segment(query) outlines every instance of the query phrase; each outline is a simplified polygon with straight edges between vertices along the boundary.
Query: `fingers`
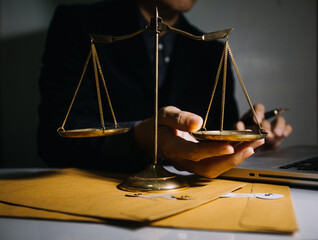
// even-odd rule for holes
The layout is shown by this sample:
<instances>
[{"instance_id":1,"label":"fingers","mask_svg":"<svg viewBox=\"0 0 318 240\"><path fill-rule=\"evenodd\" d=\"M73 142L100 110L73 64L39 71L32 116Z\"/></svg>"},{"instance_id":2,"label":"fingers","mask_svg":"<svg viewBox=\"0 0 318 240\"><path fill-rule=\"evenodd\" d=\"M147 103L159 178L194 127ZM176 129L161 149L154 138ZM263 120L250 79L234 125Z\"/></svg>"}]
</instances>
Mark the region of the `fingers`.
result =
<instances>
[{"instance_id":1,"label":"fingers","mask_svg":"<svg viewBox=\"0 0 318 240\"><path fill-rule=\"evenodd\" d=\"M288 124L286 124L286 119L280 116L279 116L271 123L272 130L277 137L286 137L290 135L292 131L292 127Z\"/></svg>"},{"instance_id":2,"label":"fingers","mask_svg":"<svg viewBox=\"0 0 318 240\"><path fill-rule=\"evenodd\" d=\"M288 137L292 132L293 130L291 125L287 124L286 126L283 135L284 133L284 137Z\"/></svg>"},{"instance_id":3,"label":"fingers","mask_svg":"<svg viewBox=\"0 0 318 240\"><path fill-rule=\"evenodd\" d=\"M251 110L244 114L241 120L247 128L252 128L257 122L258 121L260 123L262 122L265 116L265 108L263 104L257 103L259 104L254 105L253 107L255 112L255 116L254 116L253 112ZM257 119L257 121L256 121L255 117L256 117Z\"/></svg>"},{"instance_id":4,"label":"fingers","mask_svg":"<svg viewBox=\"0 0 318 240\"><path fill-rule=\"evenodd\" d=\"M244 125L243 121L238 121L235 125L235 129L241 131L245 130L246 128L245 127L245 123Z\"/></svg>"},{"instance_id":5,"label":"fingers","mask_svg":"<svg viewBox=\"0 0 318 240\"><path fill-rule=\"evenodd\" d=\"M291 134L292 130L292 129L291 125L287 124L285 118L281 117L283 116L278 116L276 119L271 122L264 120L261 124L268 134L266 138L266 147L267 149L272 148L276 148L283 142L284 138L289 136Z\"/></svg>"},{"instance_id":6,"label":"fingers","mask_svg":"<svg viewBox=\"0 0 318 240\"><path fill-rule=\"evenodd\" d=\"M168 106L161 109L160 108L158 116L159 118L159 124L162 125L169 126L169 127L188 132L192 132L196 131L200 129L203 123L203 119L199 116L195 114L189 112L183 111L177 108L172 106Z\"/></svg>"},{"instance_id":7,"label":"fingers","mask_svg":"<svg viewBox=\"0 0 318 240\"><path fill-rule=\"evenodd\" d=\"M287 137L292 133L292 129L291 125L287 124L285 118L279 116L271 122L265 119L265 108L263 104L258 103L254 106L255 114L256 112L256 117L261 126L265 129L268 134L266 138L266 143L262 150L278 147L283 141ZM252 121L254 115L249 112L243 116L242 121L236 123L235 128L238 130L245 130L245 128L251 129L255 131L258 127L255 120Z\"/></svg>"},{"instance_id":8,"label":"fingers","mask_svg":"<svg viewBox=\"0 0 318 240\"><path fill-rule=\"evenodd\" d=\"M167 128L165 130L163 129L160 130L159 143L159 151L162 156L168 159L175 160L182 160L184 159L194 161L199 161L203 159L218 156L232 154L234 151L234 149L229 143L223 142L208 141L198 142L188 141L184 135L183 138L178 137L174 137L172 132Z\"/></svg>"},{"instance_id":9,"label":"fingers","mask_svg":"<svg viewBox=\"0 0 318 240\"><path fill-rule=\"evenodd\" d=\"M262 126L266 131L268 135L267 135L266 139L269 140L274 138L275 136L273 132L272 131L272 127L270 122L266 120L264 120L261 124Z\"/></svg>"},{"instance_id":10,"label":"fingers","mask_svg":"<svg viewBox=\"0 0 318 240\"><path fill-rule=\"evenodd\" d=\"M175 107L166 107L159 110L158 147L158 153L172 162L174 166L207 177L215 177L222 173L239 164L254 153L254 149L263 144L263 140L233 144L227 142L217 141L207 141L197 142L189 132L198 130L202 124L202 118L194 114L183 111ZM150 155L153 145L152 137L153 124L153 119L146 119L139 124L134 129L136 142L138 147ZM244 124L240 123L237 128L245 128Z\"/></svg>"},{"instance_id":11,"label":"fingers","mask_svg":"<svg viewBox=\"0 0 318 240\"><path fill-rule=\"evenodd\" d=\"M235 153L228 155L209 158L201 160L196 162L187 160L179 161L178 166L183 166L184 170L190 171L203 176L207 177L214 178L218 176L222 173L236 166L241 163L247 158L254 154L254 150L258 147L264 144L264 139L261 140L239 144L235 149Z\"/></svg>"},{"instance_id":12,"label":"fingers","mask_svg":"<svg viewBox=\"0 0 318 240\"><path fill-rule=\"evenodd\" d=\"M262 104L259 103L255 105L254 108L258 122L260 123L264 120L265 112L265 106Z\"/></svg>"}]
</instances>

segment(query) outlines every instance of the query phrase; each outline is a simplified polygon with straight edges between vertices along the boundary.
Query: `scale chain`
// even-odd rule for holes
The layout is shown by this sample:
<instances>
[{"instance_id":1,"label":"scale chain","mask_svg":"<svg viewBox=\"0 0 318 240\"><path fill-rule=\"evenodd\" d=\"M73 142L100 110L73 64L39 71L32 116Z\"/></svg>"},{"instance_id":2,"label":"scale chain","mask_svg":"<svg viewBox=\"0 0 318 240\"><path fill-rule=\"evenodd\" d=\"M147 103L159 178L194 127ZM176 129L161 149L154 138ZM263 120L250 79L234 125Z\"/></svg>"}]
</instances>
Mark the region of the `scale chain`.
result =
<instances>
[{"instance_id":1,"label":"scale chain","mask_svg":"<svg viewBox=\"0 0 318 240\"><path fill-rule=\"evenodd\" d=\"M98 68L102 81L105 91L109 105L114 122L116 128L118 127L118 123L117 123L115 115L111 102L109 94L104 77L101 66L96 49L95 47L95 55Z\"/></svg>"},{"instance_id":2,"label":"scale chain","mask_svg":"<svg viewBox=\"0 0 318 240\"><path fill-rule=\"evenodd\" d=\"M102 129L105 130L105 126L101 96L99 82L98 73L100 74L102 81L106 94L109 105L116 129L118 127L118 123L117 123L115 115L107 88L104 76L101 67L96 48L93 42L93 40L91 37L91 47L88 56L84 65L84 68L74 94L62 125L57 131L65 131L64 127L69 116L71 110L73 106L78 93L79 89L81 85L88 66L88 64L91 58L92 58L93 64L95 81L97 94L99 109L101 124Z\"/></svg>"},{"instance_id":3,"label":"scale chain","mask_svg":"<svg viewBox=\"0 0 318 240\"><path fill-rule=\"evenodd\" d=\"M204 123L202 127L202 129L206 130L206 125L208 117L211 107L214 97L218 82L222 66L225 52L225 47L227 46L225 46L223 51L222 54L218 69L214 84L213 89L211 96L210 103L209 102L208 110L205 117Z\"/></svg>"},{"instance_id":4,"label":"scale chain","mask_svg":"<svg viewBox=\"0 0 318 240\"><path fill-rule=\"evenodd\" d=\"M249 105L251 110L253 114L253 116L260 130L264 130L263 129L257 118L256 113L254 109L253 105L247 92L246 88L244 84L241 76L239 72L238 68L234 59L234 57L231 50L229 46L228 45L228 50L235 70L240 82L242 88Z\"/></svg>"},{"instance_id":5,"label":"scale chain","mask_svg":"<svg viewBox=\"0 0 318 240\"><path fill-rule=\"evenodd\" d=\"M222 96L222 100L221 105L222 103L221 112L221 125L220 129L221 133L223 131L224 115L225 102L226 86L227 61L228 55L229 54L232 62L234 66L235 71L239 80L245 96L247 100L251 110L253 114L253 116L260 130L264 130L261 125L256 116L256 112L255 112L254 108L240 74L233 55L228 42L227 38L225 44L224 48L219 65L212 92L210 101L206 115L204 121L202 128L204 130L206 130L206 125L215 93L217 86L221 70L223 63L223 79Z\"/></svg>"},{"instance_id":6,"label":"scale chain","mask_svg":"<svg viewBox=\"0 0 318 240\"><path fill-rule=\"evenodd\" d=\"M220 129L221 133L223 132L224 118L225 99L226 89L226 84L227 68L228 50L228 40L226 40L225 47L224 63L223 65L224 69L223 76L223 81L222 96L222 100L221 117L221 124Z\"/></svg>"},{"instance_id":7,"label":"scale chain","mask_svg":"<svg viewBox=\"0 0 318 240\"><path fill-rule=\"evenodd\" d=\"M97 66L96 53L96 49L94 44L93 43L91 44L93 56L93 63L94 71L96 86L98 102L99 110L100 114L101 126L104 130L105 128L104 118L103 114L102 105L100 89L99 84L98 73Z\"/></svg>"},{"instance_id":8,"label":"scale chain","mask_svg":"<svg viewBox=\"0 0 318 240\"><path fill-rule=\"evenodd\" d=\"M92 55L92 52L91 49L86 60L82 74L79 82L77 86L73 97L71 103L69 107L65 118L61 127L57 129L59 130L57 131L61 130L65 131L64 127L68 118L69 115L72 107L76 98L78 92L82 82L84 76L90 59Z\"/></svg>"}]
</instances>

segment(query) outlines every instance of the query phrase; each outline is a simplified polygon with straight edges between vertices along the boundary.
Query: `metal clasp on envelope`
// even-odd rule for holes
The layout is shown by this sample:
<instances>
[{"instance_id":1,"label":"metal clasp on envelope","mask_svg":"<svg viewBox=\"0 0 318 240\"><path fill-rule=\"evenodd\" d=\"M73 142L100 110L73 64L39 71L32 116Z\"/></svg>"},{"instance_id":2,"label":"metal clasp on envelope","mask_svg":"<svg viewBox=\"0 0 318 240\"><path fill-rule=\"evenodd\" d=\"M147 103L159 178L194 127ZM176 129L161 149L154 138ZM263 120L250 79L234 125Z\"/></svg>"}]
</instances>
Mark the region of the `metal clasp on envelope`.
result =
<instances>
[{"instance_id":1,"label":"metal clasp on envelope","mask_svg":"<svg viewBox=\"0 0 318 240\"><path fill-rule=\"evenodd\" d=\"M230 193L225 194L221 196L222 198L237 197L252 197L257 198L270 200L277 199L284 197L285 196L281 194L269 193L234 193L230 192Z\"/></svg>"},{"instance_id":2,"label":"metal clasp on envelope","mask_svg":"<svg viewBox=\"0 0 318 240\"><path fill-rule=\"evenodd\" d=\"M133 194L128 194L124 195L127 197L132 197L149 198L163 198L175 200L191 200L195 199L187 195L176 196L172 194L148 194L137 193Z\"/></svg>"}]
</instances>

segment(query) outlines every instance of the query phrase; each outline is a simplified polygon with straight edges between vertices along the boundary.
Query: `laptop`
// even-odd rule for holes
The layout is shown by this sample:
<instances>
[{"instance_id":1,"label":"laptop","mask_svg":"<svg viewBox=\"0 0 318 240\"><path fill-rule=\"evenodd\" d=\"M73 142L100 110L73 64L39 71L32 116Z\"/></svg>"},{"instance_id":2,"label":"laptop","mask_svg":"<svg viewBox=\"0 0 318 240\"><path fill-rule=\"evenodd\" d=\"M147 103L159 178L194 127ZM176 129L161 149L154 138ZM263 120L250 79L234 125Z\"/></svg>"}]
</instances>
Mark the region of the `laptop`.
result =
<instances>
[{"instance_id":1,"label":"laptop","mask_svg":"<svg viewBox=\"0 0 318 240\"><path fill-rule=\"evenodd\" d=\"M219 178L238 180L284 184L296 186L318 187L318 145L313 146L294 146L268 151L261 153L257 153L252 156L239 165L228 171L220 175Z\"/></svg>"}]
</instances>

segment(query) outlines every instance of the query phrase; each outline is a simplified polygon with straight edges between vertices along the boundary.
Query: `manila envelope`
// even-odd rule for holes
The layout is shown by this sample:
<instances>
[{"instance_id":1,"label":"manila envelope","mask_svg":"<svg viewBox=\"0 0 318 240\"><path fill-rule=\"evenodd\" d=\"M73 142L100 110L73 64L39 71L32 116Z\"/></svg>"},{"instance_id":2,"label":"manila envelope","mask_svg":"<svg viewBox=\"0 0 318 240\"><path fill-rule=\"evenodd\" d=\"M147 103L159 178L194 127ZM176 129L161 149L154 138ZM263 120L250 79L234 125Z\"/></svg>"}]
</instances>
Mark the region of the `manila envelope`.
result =
<instances>
[{"instance_id":1,"label":"manila envelope","mask_svg":"<svg viewBox=\"0 0 318 240\"><path fill-rule=\"evenodd\" d=\"M190 197L190 200L179 200L159 198L153 198L127 197L127 192L118 189L117 185L122 182L122 179L108 177L105 175L77 169L65 169L38 173L15 179L0 179L0 201L14 205L18 205L36 209L45 210L58 213L63 213L75 215L83 217L89 217L146 222L157 220L197 207L203 204L216 199L222 195L242 187L245 183L223 180L211 180L199 178L190 179L192 187L187 189L169 193L174 194L177 196L186 195Z\"/></svg>"},{"instance_id":2,"label":"manila envelope","mask_svg":"<svg viewBox=\"0 0 318 240\"><path fill-rule=\"evenodd\" d=\"M248 183L248 184L234 193L276 193L284 195L284 198L270 200L255 198L220 198L211 202L185 212L163 219L156 221L151 224L154 226L163 226L179 228L205 229L227 231L242 231L261 232L284 233L292 233L299 229L298 228L291 197L289 187L269 184Z\"/></svg>"},{"instance_id":3,"label":"manila envelope","mask_svg":"<svg viewBox=\"0 0 318 240\"><path fill-rule=\"evenodd\" d=\"M235 192L245 193L262 193L267 192L283 194L284 198L272 200L266 200L254 198L219 198L216 200L202 204L198 207L190 208L190 210L185 211L162 218L156 221L154 219L150 224L154 226L162 226L184 228L212 230L233 231L269 232L282 233L291 233L297 230L297 224L290 194L288 187L265 184L248 184ZM68 213L65 211L48 210L31 207L25 207L25 205L16 205L5 203L0 203L0 216L31 218L51 219L71 221L108 222L104 217L74 213ZM163 201L165 205L170 201L180 203L184 200L158 199L149 199L133 198L136 200L143 201L142 205L149 206L146 202L151 203L155 200ZM133 206L134 210L130 212L129 217L134 217L140 220L140 216L144 217L148 215L148 210L139 215ZM82 172L73 169L71 170L62 170L68 174L73 173L91 175L87 172ZM219 183L224 186L230 181L214 180ZM132 220L127 217L115 219L123 219ZM197 190L197 195L202 193ZM1 179L0 188L3 183ZM117 215L121 215L121 210ZM192 197L196 197L193 193ZM210 180L205 181L210 182Z\"/></svg>"}]
</instances>

